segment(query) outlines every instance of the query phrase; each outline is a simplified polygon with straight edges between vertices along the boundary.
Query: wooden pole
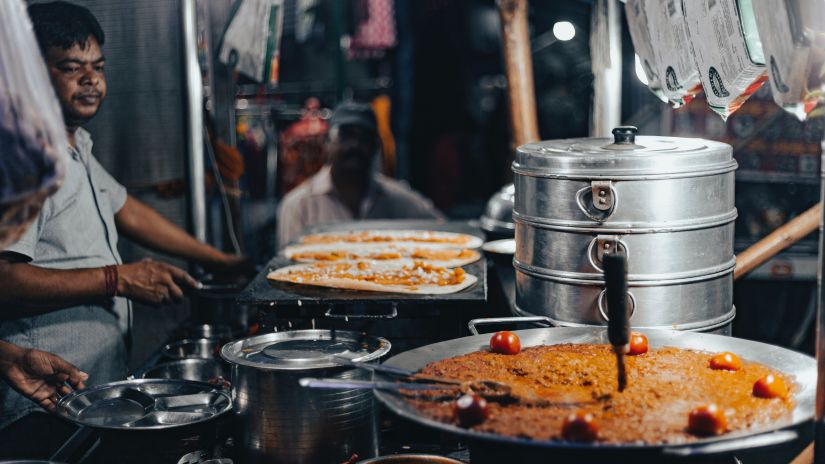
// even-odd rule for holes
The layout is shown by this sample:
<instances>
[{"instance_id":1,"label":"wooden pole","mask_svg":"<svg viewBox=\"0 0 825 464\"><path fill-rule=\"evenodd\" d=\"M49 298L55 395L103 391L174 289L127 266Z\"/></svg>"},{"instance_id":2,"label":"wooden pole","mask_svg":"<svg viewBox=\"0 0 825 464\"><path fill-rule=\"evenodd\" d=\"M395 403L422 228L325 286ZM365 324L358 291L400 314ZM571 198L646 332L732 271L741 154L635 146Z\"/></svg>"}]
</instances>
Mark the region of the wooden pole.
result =
<instances>
[{"instance_id":1,"label":"wooden pole","mask_svg":"<svg viewBox=\"0 0 825 464\"><path fill-rule=\"evenodd\" d=\"M816 205L777 229L764 238L737 255L734 276L735 280L745 275L782 251L818 229L823 213L822 203L817 203Z\"/></svg>"},{"instance_id":2,"label":"wooden pole","mask_svg":"<svg viewBox=\"0 0 825 464\"><path fill-rule=\"evenodd\" d=\"M508 86L508 97L510 109L510 118L512 134L512 154L518 146L539 140L535 100L532 58L529 40L529 34L527 14L527 0L498 0L498 7L501 19L501 26L503 50Z\"/></svg>"}]
</instances>

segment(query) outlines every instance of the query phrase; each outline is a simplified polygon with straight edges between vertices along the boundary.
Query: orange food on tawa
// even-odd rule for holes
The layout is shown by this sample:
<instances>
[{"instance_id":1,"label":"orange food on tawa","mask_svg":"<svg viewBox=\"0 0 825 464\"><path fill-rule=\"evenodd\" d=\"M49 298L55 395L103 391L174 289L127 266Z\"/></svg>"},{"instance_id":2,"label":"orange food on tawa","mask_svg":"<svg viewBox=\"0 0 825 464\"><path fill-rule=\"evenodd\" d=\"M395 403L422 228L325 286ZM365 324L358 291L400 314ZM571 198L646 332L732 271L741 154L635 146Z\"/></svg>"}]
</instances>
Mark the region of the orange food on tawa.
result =
<instances>
[{"instance_id":1,"label":"orange food on tawa","mask_svg":"<svg viewBox=\"0 0 825 464\"><path fill-rule=\"evenodd\" d=\"M695 435L706 436L718 435L724 433L727 429L727 420L723 411L716 404L709 404L698 407L690 412L688 420L688 430Z\"/></svg>"},{"instance_id":2,"label":"orange food on tawa","mask_svg":"<svg viewBox=\"0 0 825 464\"><path fill-rule=\"evenodd\" d=\"M499 331L490 339L490 348L492 352L501 354L512 355L518 354L521 350L520 339L515 333L508 331Z\"/></svg>"},{"instance_id":3,"label":"orange food on tawa","mask_svg":"<svg viewBox=\"0 0 825 464\"><path fill-rule=\"evenodd\" d=\"M489 413L484 420L468 427L478 432L538 440L591 440L599 443L620 444L638 443L651 444L692 443L708 435L762 430L790 420L795 406L793 393L798 389L786 376L762 364L741 360L742 368L735 371L720 371L709 368L709 361L715 354L704 351L672 347L651 348L643 355L625 357L629 385L620 395L616 390L616 358L611 346L603 344L559 344L523 347L517 354L504 356L486 349L436 361L424 367L419 373L463 381L498 381L509 386L516 400L510 402L488 401ZM420 394L406 400L426 417L450 424L461 425L455 411L455 397L448 391L439 390ZM756 381L771 374L773 388L782 380L788 392L784 398L767 401L751 393ZM573 411L592 415L592 422L582 417L568 418Z\"/></svg>"},{"instance_id":4,"label":"orange food on tawa","mask_svg":"<svg viewBox=\"0 0 825 464\"><path fill-rule=\"evenodd\" d=\"M788 395L788 389L783 379L771 373L760 378L754 383L753 390L753 395L760 398L764 398L768 399L777 398L785 399Z\"/></svg>"},{"instance_id":5,"label":"orange food on tawa","mask_svg":"<svg viewBox=\"0 0 825 464\"><path fill-rule=\"evenodd\" d=\"M712 357L709 363L710 368L717 370L721 370L736 371L742 368L742 362L735 354L728 352L722 352Z\"/></svg>"},{"instance_id":6,"label":"orange food on tawa","mask_svg":"<svg viewBox=\"0 0 825 464\"><path fill-rule=\"evenodd\" d=\"M590 442L598 439L598 427L593 414L582 411L578 411L567 416L562 425L562 437L566 440L580 442Z\"/></svg>"},{"instance_id":7,"label":"orange food on tawa","mask_svg":"<svg viewBox=\"0 0 825 464\"><path fill-rule=\"evenodd\" d=\"M648 352L648 339L644 334L636 332L632 332L630 338L629 350L628 355L638 355L643 354Z\"/></svg>"}]
</instances>

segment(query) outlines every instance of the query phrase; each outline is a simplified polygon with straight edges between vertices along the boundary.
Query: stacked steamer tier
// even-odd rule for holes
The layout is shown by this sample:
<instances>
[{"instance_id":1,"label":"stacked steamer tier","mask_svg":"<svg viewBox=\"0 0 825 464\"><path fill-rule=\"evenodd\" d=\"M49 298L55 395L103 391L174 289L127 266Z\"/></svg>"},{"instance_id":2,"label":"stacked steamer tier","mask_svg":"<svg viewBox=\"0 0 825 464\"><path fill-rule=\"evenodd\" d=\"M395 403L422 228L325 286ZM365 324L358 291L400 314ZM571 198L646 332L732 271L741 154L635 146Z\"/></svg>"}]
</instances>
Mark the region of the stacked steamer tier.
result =
<instances>
[{"instance_id":1,"label":"stacked steamer tier","mask_svg":"<svg viewBox=\"0 0 825 464\"><path fill-rule=\"evenodd\" d=\"M602 262L603 255L619 248L628 256L628 305L633 326L728 333L735 314L733 305L734 233L734 172L737 166L730 145L701 139L637 136L635 127L620 127L613 130L614 138L589 138L546 141L519 146L513 166L515 187L514 215L517 249L513 263L516 271L516 313L547 316L560 326L606 326L607 318Z\"/></svg>"}]
</instances>

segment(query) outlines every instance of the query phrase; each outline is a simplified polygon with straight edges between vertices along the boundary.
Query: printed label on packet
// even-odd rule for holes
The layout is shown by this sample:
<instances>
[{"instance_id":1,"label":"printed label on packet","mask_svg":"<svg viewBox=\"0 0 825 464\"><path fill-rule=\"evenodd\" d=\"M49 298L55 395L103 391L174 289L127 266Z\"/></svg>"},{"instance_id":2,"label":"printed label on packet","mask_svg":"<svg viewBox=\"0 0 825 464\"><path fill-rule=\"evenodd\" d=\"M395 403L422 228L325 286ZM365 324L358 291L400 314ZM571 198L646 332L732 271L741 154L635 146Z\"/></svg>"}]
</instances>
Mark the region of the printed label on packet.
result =
<instances>
[{"instance_id":1,"label":"printed label on packet","mask_svg":"<svg viewBox=\"0 0 825 464\"><path fill-rule=\"evenodd\" d=\"M682 0L644 0L642 4L646 16L650 38L654 55L655 70L661 80L663 93L674 107L677 108L688 103L702 90L700 77L691 51L682 9Z\"/></svg>"},{"instance_id":2,"label":"printed label on packet","mask_svg":"<svg viewBox=\"0 0 825 464\"><path fill-rule=\"evenodd\" d=\"M709 106L724 119L735 111L760 87L767 77L764 58L750 0L704 0L683 2L684 17L693 54Z\"/></svg>"}]
</instances>

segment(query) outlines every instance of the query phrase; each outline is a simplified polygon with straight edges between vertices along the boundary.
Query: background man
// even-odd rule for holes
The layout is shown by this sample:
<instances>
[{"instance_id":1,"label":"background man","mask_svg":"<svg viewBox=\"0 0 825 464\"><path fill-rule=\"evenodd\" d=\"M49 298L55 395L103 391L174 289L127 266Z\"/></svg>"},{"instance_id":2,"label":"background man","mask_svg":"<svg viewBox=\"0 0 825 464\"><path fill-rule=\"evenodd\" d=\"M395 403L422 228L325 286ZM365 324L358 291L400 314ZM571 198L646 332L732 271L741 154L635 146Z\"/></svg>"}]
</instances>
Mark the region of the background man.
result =
<instances>
[{"instance_id":1,"label":"background man","mask_svg":"<svg viewBox=\"0 0 825 464\"><path fill-rule=\"evenodd\" d=\"M214 271L232 272L248 269L245 258L226 254L194 239L181 229L129 195L123 187L105 171L92 154L92 138L81 126L95 115L106 95L105 60L101 50L105 35L95 17L85 8L62 2L32 5L29 10L36 36L61 107L71 150L62 187L46 200L37 219L21 238L0 255L0 319L0 340L23 347L43 350L57 354L89 374L90 382L104 383L125 377L127 346L131 317L130 299L153 304L160 304L181 300L184 289L197 286L197 282L183 270L167 264L148 260L123 265L117 249L119 233L153 249L197 262ZM35 409L35 405L5 385L0 385L0 428Z\"/></svg>"},{"instance_id":2,"label":"background man","mask_svg":"<svg viewBox=\"0 0 825 464\"><path fill-rule=\"evenodd\" d=\"M380 145L375 115L367 104L347 102L338 106L331 117L327 144L328 162L317 174L308 179L285 196L278 212L278 240L280 248L296 239L307 227L320 224L366 219L442 219L443 215L428 200L404 183L391 179L376 172L373 164Z\"/></svg>"}]
</instances>

